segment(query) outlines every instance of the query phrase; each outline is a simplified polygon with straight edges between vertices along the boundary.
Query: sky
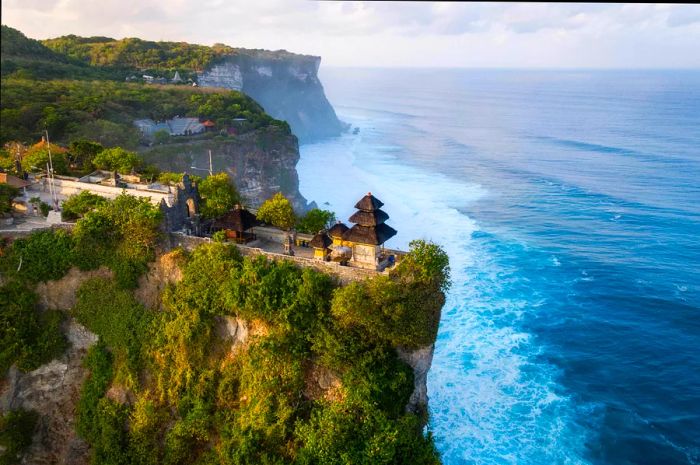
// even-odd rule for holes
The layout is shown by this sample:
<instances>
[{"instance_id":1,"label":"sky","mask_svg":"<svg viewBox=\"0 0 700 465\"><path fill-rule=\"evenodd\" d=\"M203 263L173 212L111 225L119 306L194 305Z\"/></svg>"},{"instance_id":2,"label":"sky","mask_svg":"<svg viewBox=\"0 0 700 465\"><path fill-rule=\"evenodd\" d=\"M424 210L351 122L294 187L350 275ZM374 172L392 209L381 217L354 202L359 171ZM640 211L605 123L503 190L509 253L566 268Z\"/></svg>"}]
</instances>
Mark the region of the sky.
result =
<instances>
[{"instance_id":1,"label":"sky","mask_svg":"<svg viewBox=\"0 0 700 465\"><path fill-rule=\"evenodd\" d=\"M284 0L157 0L2 0L2 23L18 29L31 38L41 39L70 34L86 36L97 35L117 38L134 37L151 40L183 41L208 45L219 43L245 48L284 49L294 52L321 56L325 66L405 67L590 68L700 68L700 5L547 3L327 2Z\"/></svg>"}]
</instances>

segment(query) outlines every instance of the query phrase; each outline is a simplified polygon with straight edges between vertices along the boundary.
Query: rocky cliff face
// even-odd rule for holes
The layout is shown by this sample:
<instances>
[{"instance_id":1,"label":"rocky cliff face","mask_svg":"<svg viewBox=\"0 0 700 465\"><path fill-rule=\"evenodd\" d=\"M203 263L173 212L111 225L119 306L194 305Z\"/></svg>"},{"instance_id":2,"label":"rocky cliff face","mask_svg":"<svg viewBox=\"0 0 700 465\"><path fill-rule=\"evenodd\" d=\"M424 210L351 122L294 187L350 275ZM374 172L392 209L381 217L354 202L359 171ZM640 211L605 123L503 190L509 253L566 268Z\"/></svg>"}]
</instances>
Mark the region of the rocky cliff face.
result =
<instances>
[{"instance_id":1,"label":"rocky cliff face","mask_svg":"<svg viewBox=\"0 0 700 465\"><path fill-rule=\"evenodd\" d=\"M262 105L267 113L274 117L288 122L294 134L303 142L339 135L345 126L339 121L333 108L326 98L322 85L317 75L321 59L320 57L282 53L246 51L249 53L227 57L204 72L198 74L198 85L208 87L220 87L242 91L253 98Z\"/></svg>"},{"instance_id":2,"label":"rocky cliff face","mask_svg":"<svg viewBox=\"0 0 700 465\"><path fill-rule=\"evenodd\" d=\"M296 211L301 212L308 208L306 199L300 194L298 176L295 168L299 158L297 137L285 134L279 128L269 127L222 141L204 141L191 143L156 146L141 153L144 159L165 171L186 172L206 177L209 164L208 151L212 152L213 172L225 171L231 176L242 195L247 199L252 207L257 207L265 200L280 191L291 201ZM191 166L199 168L192 171Z\"/></svg>"}]
</instances>

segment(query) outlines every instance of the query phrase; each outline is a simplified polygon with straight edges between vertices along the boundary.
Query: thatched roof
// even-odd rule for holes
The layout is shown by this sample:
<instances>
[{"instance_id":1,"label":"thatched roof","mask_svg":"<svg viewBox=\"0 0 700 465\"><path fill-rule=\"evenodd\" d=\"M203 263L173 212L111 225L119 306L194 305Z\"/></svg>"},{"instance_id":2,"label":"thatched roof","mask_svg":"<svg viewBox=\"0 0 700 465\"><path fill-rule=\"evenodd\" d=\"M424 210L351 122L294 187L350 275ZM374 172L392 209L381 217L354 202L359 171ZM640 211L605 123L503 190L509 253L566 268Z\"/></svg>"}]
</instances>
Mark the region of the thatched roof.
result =
<instances>
[{"instance_id":1,"label":"thatched roof","mask_svg":"<svg viewBox=\"0 0 700 465\"><path fill-rule=\"evenodd\" d=\"M343 234L349 229L345 224L339 221L334 225L332 226L328 232L328 235L332 238L342 238Z\"/></svg>"},{"instance_id":2,"label":"thatched roof","mask_svg":"<svg viewBox=\"0 0 700 465\"><path fill-rule=\"evenodd\" d=\"M212 229L225 229L239 232L243 232L257 225L258 222L255 216L247 210L237 205L236 207L214 221L212 225Z\"/></svg>"},{"instance_id":3,"label":"thatched roof","mask_svg":"<svg viewBox=\"0 0 700 465\"><path fill-rule=\"evenodd\" d=\"M325 249L329 247L332 243L332 239L328 236L325 230L316 234L309 243L310 246L314 248Z\"/></svg>"},{"instance_id":4,"label":"thatched roof","mask_svg":"<svg viewBox=\"0 0 700 465\"><path fill-rule=\"evenodd\" d=\"M397 234L397 231L385 224L380 224L376 226L364 226L356 224L343 235L343 240L364 244L378 245L382 244L392 237Z\"/></svg>"},{"instance_id":5,"label":"thatched roof","mask_svg":"<svg viewBox=\"0 0 700 465\"><path fill-rule=\"evenodd\" d=\"M349 220L350 222L359 224L365 226L375 226L384 223L390 216L383 211L384 210L378 209L370 212L368 211L359 210L350 217Z\"/></svg>"},{"instance_id":6,"label":"thatched roof","mask_svg":"<svg viewBox=\"0 0 700 465\"><path fill-rule=\"evenodd\" d=\"M385 204L371 194L373 193L369 192L362 199L355 204L355 208L360 210L367 211L373 211L379 209Z\"/></svg>"}]
</instances>

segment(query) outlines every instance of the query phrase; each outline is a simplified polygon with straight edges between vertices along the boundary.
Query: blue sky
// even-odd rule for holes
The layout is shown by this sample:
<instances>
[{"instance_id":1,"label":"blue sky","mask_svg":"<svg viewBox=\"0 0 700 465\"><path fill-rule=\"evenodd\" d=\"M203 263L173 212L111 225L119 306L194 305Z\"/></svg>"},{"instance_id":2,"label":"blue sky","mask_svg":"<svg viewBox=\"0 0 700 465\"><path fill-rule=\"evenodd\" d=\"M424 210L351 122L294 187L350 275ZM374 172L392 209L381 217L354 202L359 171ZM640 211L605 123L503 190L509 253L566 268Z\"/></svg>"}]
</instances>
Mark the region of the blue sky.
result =
<instances>
[{"instance_id":1,"label":"blue sky","mask_svg":"<svg viewBox=\"0 0 700 465\"><path fill-rule=\"evenodd\" d=\"M280 49L322 56L324 66L571 68L700 68L700 5L493 3L316 2L281 0L234 1L228 0L99 0L2 0L2 23L19 29L30 37L41 39L67 34L136 37L153 40L185 41L210 45L217 42L248 48Z\"/></svg>"}]
</instances>

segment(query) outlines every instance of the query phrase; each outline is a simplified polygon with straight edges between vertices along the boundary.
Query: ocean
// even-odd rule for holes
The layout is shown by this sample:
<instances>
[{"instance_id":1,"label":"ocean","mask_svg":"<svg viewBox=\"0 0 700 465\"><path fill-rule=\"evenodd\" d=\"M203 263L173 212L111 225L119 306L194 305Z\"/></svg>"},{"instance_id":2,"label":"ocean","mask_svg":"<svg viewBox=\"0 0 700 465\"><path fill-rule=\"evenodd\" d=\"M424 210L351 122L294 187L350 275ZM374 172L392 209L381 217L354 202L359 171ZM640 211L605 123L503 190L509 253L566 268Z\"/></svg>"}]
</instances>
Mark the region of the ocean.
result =
<instances>
[{"instance_id":1,"label":"ocean","mask_svg":"<svg viewBox=\"0 0 700 465\"><path fill-rule=\"evenodd\" d=\"M369 191L383 201L397 235L386 246L405 249L413 238L428 238L442 245L450 256L453 283L443 310L432 368L428 379L430 419L428 427L446 465L650 464L700 464L700 71L555 71L322 68L321 81L340 119L359 128L359 133L302 146L298 167L301 193L347 222L356 201Z\"/></svg>"}]
</instances>

